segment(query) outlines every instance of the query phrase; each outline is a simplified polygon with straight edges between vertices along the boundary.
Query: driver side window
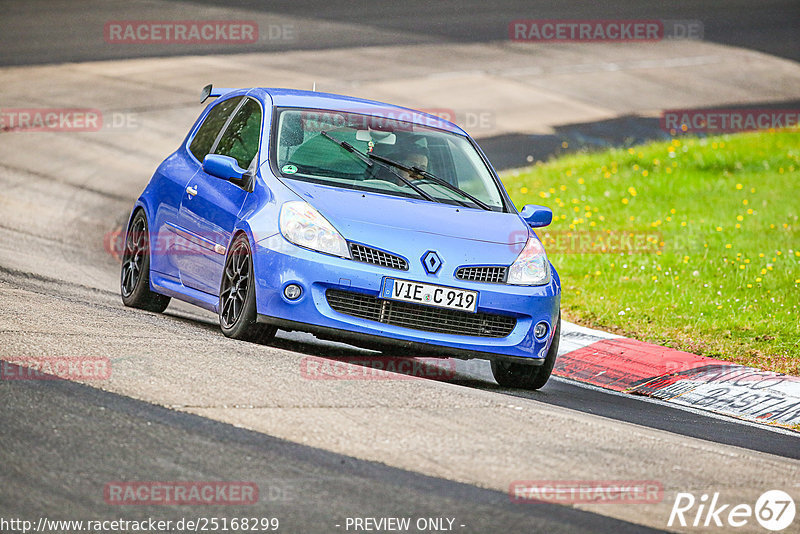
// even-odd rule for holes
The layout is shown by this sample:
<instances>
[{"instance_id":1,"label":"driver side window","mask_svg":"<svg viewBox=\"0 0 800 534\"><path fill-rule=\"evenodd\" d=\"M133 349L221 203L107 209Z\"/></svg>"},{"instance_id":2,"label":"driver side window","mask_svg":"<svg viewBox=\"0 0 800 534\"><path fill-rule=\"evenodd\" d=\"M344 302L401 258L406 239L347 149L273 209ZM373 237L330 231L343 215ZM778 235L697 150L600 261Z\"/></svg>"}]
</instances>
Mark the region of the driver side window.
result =
<instances>
[{"instance_id":1,"label":"driver side window","mask_svg":"<svg viewBox=\"0 0 800 534\"><path fill-rule=\"evenodd\" d=\"M231 157L235 159L241 168L248 169L258 152L260 140L262 120L262 113L260 105L253 99L248 98L234 116L219 141L214 153Z\"/></svg>"},{"instance_id":2,"label":"driver side window","mask_svg":"<svg viewBox=\"0 0 800 534\"><path fill-rule=\"evenodd\" d=\"M243 97L235 97L218 103L210 110L191 143L189 149L201 164L205 157L211 150L222 128L230 115L237 107Z\"/></svg>"}]
</instances>

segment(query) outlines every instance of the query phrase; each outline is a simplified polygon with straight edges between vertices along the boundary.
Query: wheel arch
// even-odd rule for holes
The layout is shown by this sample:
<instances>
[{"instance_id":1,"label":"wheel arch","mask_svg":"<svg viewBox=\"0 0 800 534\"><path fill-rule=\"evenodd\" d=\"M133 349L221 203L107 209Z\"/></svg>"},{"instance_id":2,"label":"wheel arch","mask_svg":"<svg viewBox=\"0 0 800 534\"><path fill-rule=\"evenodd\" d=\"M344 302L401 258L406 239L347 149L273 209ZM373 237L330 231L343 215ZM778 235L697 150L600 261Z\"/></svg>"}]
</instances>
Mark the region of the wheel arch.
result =
<instances>
[{"instance_id":1,"label":"wheel arch","mask_svg":"<svg viewBox=\"0 0 800 534\"><path fill-rule=\"evenodd\" d=\"M253 273L257 281L256 267L257 263L254 258L256 247L256 242L249 224L242 219L234 228L231 233L231 236L226 249L226 260L233 244L239 236L244 235L248 241L251 253L251 258ZM258 298L258 285L256 282L255 286L256 298ZM218 300L217 307L219 309L220 304ZM220 280L220 285L222 281Z\"/></svg>"}]
</instances>

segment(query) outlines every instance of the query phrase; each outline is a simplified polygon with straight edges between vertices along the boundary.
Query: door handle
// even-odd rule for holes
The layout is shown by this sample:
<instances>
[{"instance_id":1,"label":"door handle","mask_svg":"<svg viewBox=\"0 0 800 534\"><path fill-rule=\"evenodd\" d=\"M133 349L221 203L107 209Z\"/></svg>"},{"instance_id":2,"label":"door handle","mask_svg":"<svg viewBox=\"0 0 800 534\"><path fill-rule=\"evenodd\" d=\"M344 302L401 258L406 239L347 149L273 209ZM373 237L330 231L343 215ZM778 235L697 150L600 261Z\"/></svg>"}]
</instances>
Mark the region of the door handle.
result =
<instances>
[{"instance_id":1,"label":"door handle","mask_svg":"<svg viewBox=\"0 0 800 534\"><path fill-rule=\"evenodd\" d=\"M193 196L197 195L197 187L195 186L187 186L186 191L190 196Z\"/></svg>"}]
</instances>

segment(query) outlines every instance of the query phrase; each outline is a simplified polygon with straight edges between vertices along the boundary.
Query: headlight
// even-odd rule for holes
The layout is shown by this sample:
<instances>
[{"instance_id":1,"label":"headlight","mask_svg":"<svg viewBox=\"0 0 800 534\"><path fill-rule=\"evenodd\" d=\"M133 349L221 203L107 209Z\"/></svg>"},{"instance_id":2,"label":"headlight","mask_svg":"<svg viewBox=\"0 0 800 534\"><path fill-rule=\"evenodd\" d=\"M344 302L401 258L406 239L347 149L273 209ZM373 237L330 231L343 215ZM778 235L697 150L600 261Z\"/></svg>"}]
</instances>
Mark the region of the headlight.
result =
<instances>
[{"instance_id":1,"label":"headlight","mask_svg":"<svg viewBox=\"0 0 800 534\"><path fill-rule=\"evenodd\" d=\"M346 241L336 229L315 209L305 201L291 201L283 204L280 214L280 231L284 238L298 246L341 257L350 257Z\"/></svg>"},{"instance_id":2,"label":"headlight","mask_svg":"<svg viewBox=\"0 0 800 534\"><path fill-rule=\"evenodd\" d=\"M543 285L547 283L549 279L549 265L545 251L543 246L538 239L531 237L528 240L524 248L512 265L510 267L508 272L507 283L515 285Z\"/></svg>"}]
</instances>

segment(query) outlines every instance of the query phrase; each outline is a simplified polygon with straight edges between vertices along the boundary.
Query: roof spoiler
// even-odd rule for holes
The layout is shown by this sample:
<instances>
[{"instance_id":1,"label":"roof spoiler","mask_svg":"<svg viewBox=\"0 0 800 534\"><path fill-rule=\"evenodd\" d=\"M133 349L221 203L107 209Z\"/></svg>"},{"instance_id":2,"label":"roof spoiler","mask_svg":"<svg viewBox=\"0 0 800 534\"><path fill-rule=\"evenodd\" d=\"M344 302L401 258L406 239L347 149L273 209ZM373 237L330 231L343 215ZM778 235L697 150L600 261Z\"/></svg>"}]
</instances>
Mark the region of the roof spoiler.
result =
<instances>
[{"instance_id":1,"label":"roof spoiler","mask_svg":"<svg viewBox=\"0 0 800 534\"><path fill-rule=\"evenodd\" d=\"M212 84L209 84L203 88L201 95L201 104L205 102L209 97L215 98L232 91L238 90L234 88L213 88Z\"/></svg>"}]
</instances>

